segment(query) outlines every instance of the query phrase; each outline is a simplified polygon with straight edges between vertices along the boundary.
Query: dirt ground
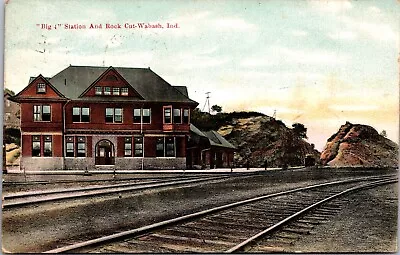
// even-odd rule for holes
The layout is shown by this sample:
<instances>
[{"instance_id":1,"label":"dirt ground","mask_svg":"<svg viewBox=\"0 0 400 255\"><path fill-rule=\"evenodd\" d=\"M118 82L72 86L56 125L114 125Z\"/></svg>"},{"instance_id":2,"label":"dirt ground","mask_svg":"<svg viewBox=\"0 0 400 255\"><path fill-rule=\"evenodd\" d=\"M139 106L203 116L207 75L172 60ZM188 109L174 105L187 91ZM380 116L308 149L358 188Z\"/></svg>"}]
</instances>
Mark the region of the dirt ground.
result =
<instances>
[{"instance_id":1,"label":"dirt ground","mask_svg":"<svg viewBox=\"0 0 400 255\"><path fill-rule=\"evenodd\" d=\"M398 195L398 183L391 185L387 185L353 194L349 196L349 203L345 205L341 211L327 222L318 226L313 229L311 234L304 236L292 245L285 248L285 251L292 253L346 253L350 252L354 253L393 253L397 252L397 243Z\"/></svg>"}]
</instances>

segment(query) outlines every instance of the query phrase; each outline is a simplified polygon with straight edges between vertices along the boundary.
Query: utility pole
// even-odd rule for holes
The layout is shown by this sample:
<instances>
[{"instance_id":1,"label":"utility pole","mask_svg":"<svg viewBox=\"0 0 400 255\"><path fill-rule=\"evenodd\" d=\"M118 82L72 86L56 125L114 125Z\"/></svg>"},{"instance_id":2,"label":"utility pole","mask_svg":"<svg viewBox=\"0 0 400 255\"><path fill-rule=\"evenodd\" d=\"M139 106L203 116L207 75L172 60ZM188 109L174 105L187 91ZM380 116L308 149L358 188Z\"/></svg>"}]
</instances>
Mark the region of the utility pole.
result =
<instances>
[{"instance_id":1,"label":"utility pole","mask_svg":"<svg viewBox=\"0 0 400 255\"><path fill-rule=\"evenodd\" d=\"M273 118L276 119L276 109L275 109L273 114Z\"/></svg>"},{"instance_id":2,"label":"utility pole","mask_svg":"<svg viewBox=\"0 0 400 255\"><path fill-rule=\"evenodd\" d=\"M203 112L205 107L208 103L208 113L210 114L211 111L210 106L210 101L209 100L210 96L208 95L212 92L206 92L205 94L207 95L205 104L204 105L202 110Z\"/></svg>"}]
</instances>

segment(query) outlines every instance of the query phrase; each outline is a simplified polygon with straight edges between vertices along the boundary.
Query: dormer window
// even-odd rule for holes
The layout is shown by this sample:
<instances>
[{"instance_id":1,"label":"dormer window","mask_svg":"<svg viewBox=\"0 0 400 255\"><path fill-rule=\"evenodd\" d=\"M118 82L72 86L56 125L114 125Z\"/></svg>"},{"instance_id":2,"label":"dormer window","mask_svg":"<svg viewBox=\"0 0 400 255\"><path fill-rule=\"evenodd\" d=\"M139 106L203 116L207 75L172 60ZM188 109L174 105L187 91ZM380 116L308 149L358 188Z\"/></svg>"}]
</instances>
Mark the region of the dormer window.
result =
<instances>
[{"instance_id":1,"label":"dormer window","mask_svg":"<svg viewBox=\"0 0 400 255\"><path fill-rule=\"evenodd\" d=\"M109 87L104 87L104 95L111 95L111 88Z\"/></svg>"},{"instance_id":2,"label":"dormer window","mask_svg":"<svg viewBox=\"0 0 400 255\"><path fill-rule=\"evenodd\" d=\"M102 95L102 87L95 87L95 95Z\"/></svg>"},{"instance_id":3,"label":"dormer window","mask_svg":"<svg viewBox=\"0 0 400 255\"><path fill-rule=\"evenodd\" d=\"M128 96L128 88L126 87L122 87L121 90L121 95L124 96Z\"/></svg>"},{"instance_id":4,"label":"dormer window","mask_svg":"<svg viewBox=\"0 0 400 255\"><path fill-rule=\"evenodd\" d=\"M120 93L120 88L118 87L114 87L113 90L113 95L118 95L119 97Z\"/></svg>"},{"instance_id":5,"label":"dormer window","mask_svg":"<svg viewBox=\"0 0 400 255\"><path fill-rule=\"evenodd\" d=\"M40 93L46 93L46 85L43 83L38 83L37 86L37 91L38 95Z\"/></svg>"}]
</instances>

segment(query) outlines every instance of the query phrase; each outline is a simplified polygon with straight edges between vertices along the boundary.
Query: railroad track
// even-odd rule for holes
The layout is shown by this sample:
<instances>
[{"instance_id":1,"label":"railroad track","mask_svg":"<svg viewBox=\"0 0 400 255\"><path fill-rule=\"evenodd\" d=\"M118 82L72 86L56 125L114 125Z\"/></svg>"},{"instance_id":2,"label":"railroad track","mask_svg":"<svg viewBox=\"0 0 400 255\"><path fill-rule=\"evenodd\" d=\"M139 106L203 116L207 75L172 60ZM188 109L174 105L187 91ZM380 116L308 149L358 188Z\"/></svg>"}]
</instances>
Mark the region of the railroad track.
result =
<instances>
[{"instance_id":1,"label":"railroad track","mask_svg":"<svg viewBox=\"0 0 400 255\"><path fill-rule=\"evenodd\" d=\"M314 226L322 223L340 211L340 207L346 202L345 194L373 187L397 182L397 177L393 175L355 178L333 182L329 182L258 197L237 202L153 224L111 235L81 242L70 241L60 245L64 246L44 252L47 253L75 252L82 253L139 253L143 252L160 253L205 252L224 252L228 253L248 251L274 252L274 246L270 243L259 245L259 240L274 234L275 242L288 243L302 235L310 232Z\"/></svg>"},{"instance_id":2,"label":"railroad track","mask_svg":"<svg viewBox=\"0 0 400 255\"><path fill-rule=\"evenodd\" d=\"M226 175L222 175L207 177L193 177L185 178L187 177L176 178L173 180L161 180L142 182L124 183L109 185L94 185L90 187L71 188L52 190L46 190L30 192L21 192L4 196L2 206L5 209L37 204L47 202L51 202L63 200L106 195L124 192L137 191L154 188L170 187L175 186L191 184L203 182L223 179L240 176L244 176L239 174L230 174Z\"/></svg>"}]
</instances>

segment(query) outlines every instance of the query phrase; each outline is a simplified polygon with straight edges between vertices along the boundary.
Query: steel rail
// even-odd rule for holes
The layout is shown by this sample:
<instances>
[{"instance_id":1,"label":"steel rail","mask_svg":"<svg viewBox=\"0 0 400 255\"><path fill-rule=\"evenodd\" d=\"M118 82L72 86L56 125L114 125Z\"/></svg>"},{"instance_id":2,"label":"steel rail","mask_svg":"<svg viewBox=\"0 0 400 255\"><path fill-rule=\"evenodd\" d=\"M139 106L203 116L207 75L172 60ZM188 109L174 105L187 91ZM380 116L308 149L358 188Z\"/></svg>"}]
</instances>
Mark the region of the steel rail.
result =
<instances>
[{"instance_id":1,"label":"steel rail","mask_svg":"<svg viewBox=\"0 0 400 255\"><path fill-rule=\"evenodd\" d=\"M8 201L6 200L12 201L12 199L4 199L2 205L3 209L15 207L35 204L54 201L64 200L68 199L77 198L89 197L97 195L105 195L122 192L135 191L147 189L152 188L159 188L187 184L196 183L205 181L209 181L222 179L232 177L230 176L217 176L219 177L214 177L191 179L187 180L175 181L168 181L159 183L141 184L136 184L135 187L123 187L119 190L118 187L112 187L116 190L109 190L99 191L94 193L72 194L67 196L61 197L46 197L32 201L20 201L4 203ZM78 191L71 191L63 192L61 193L76 192L84 192L89 190L80 190ZM51 195L50 193L46 195Z\"/></svg>"},{"instance_id":2,"label":"steel rail","mask_svg":"<svg viewBox=\"0 0 400 255\"><path fill-rule=\"evenodd\" d=\"M286 223L295 219L318 206L329 201L348 193L354 191L362 189L371 188L376 186L390 184L398 181L396 177L388 180L380 180L350 188L341 192L319 201L299 211L284 219L272 226L266 229L247 239L241 243L224 252L227 253L231 253L241 251L248 245L254 242L263 236L275 230L280 227Z\"/></svg>"},{"instance_id":3,"label":"steel rail","mask_svg":"<svg viewBox=\"0 0 400 255\"><path fill-rule=\"evenodd\" d=\"M116 188L130 186L135 186L151 184L156 183L161 183L170 181L171 180L165 181L167 180L157 180L153 181L140 182L132 183L134 182L118 184L106 185L102 185L90 187L73 188L69 188L60 190L48 190L36 192L23 192L16 194L7 195L3 197L6 200L14 199L18 198L29 197L45 195L58 194L62 193L77 192L85 191L98 190L110 188ZM203 178L201 177L190 177L188 178L177 178L173 181L180 180L194 180Z\"/></svg>"},{"instance_id":4,"label":"steel rail","mask_svg":"<svg viewBox=\"0 0 400 255\"><path fill-rule=\"evenodd\" d=\"M171 225L212 214L220 211L243 205L262 200L289 194L301 191L308 190L316 188L356 182L373 180L381 178L388 178L395 175L383 175L381 176L375 176L355 178L344 180L329 182L320 184L316 184L305 187L297 188L289 190L266 195L261 196L232 203L220 206L205 210L171 219L138 228L117 233L74 244L50 250L43 252L44 253L59 253L71 251L81 248L99 244L126 237L131 236L135 236L147 233L154 230Z\"/></svg>"}]
</instances>

